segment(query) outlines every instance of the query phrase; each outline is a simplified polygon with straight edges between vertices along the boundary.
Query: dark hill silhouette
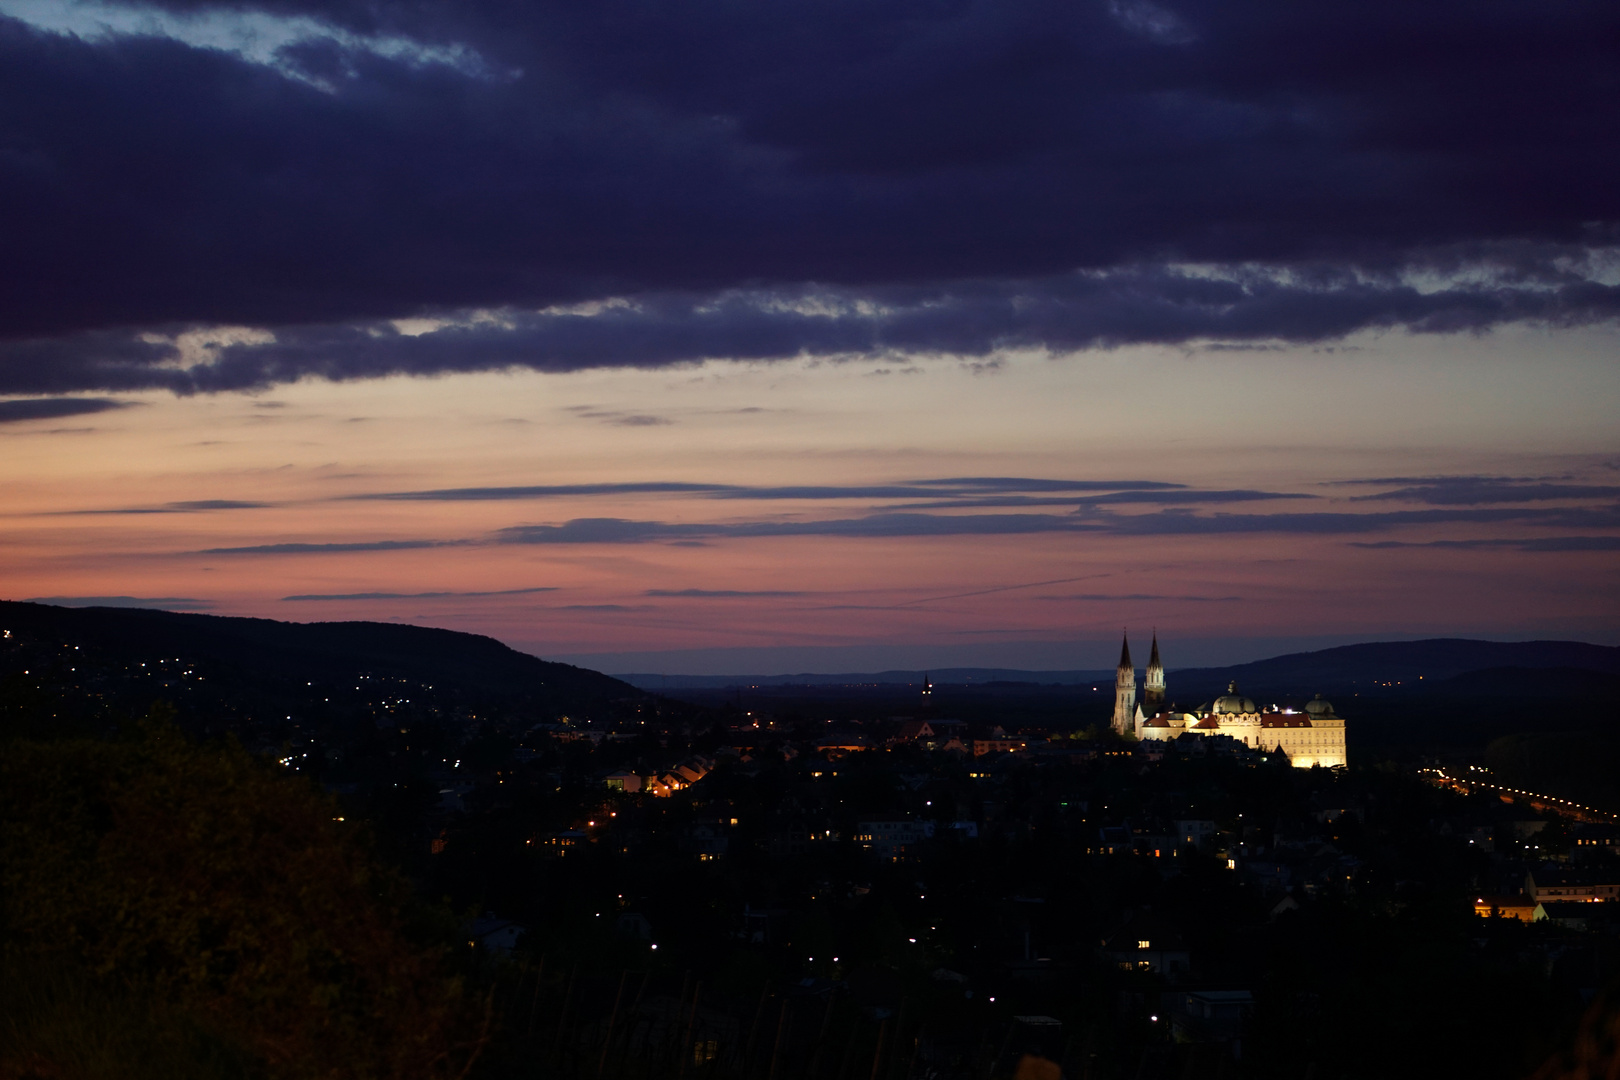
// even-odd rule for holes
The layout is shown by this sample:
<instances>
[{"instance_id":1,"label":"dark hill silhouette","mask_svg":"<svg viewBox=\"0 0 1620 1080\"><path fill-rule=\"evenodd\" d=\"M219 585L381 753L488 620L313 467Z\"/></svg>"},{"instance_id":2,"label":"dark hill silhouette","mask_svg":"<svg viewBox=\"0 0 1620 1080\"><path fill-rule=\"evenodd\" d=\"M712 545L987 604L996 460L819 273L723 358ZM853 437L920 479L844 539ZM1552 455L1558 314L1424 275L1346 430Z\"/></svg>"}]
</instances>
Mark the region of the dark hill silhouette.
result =
<instances>
[{"instance_id":1,"label":"dark hill silhouette","mask_svg":"<svg viewBox=\"0 0 1620 1080\"><path fill-rule=\"evenodd\" d=\"M1224 668L1172 669L1169 673L1172 693L1179 698L1217 693L1234 680L1245 693L1296 697L1317 693L1366 693L1400 686L1408 689L1429 690L1426 684L1446 682L1470 673L1492 669L1548 670L1573 669L1620 676L1620 648L1569 641L1494 642L1462 639L1430 639L1417 641L1358 644L1305 653L1291 654Z\"/></svg>"},{"instance_id":2,"label":"dark hill silhouette","mask_svg":"<svg viewBox=\"0 0 1620 1080\"><path fill-rule=\"evenodd\" d=\"M1571 697L1620 699L1620 674L1579 668L1559 667L1540 668L1504 667L1472 671L1437 682L1430 690L1441 694L1492 696L1515 698Z\"/></svg>"},{"instance_id":3,"label":"dark hill silhouette","mask_svg":"<svg viewBox=\"0 0 1620 1080\"><path fill-rule=\"evenodd\" d=\"M489 637L447 630L374 622L293 623L271 620L124 608L69 608L33 603L0 601L0 627L12 633L12 644L34 650L77 645L90 668L101 677L160 659L177 658L210 666L217 684L222 676L242 688L273 689L276 699L310 682L350 683L359 675L407 680L418 686L432 685L468 702L506 710L519 709L549 721L551 713L576 712L586 715L607 713L614 702L645 697L637 688L600 673L523 654Z\"/></svg>"}]
</instances>

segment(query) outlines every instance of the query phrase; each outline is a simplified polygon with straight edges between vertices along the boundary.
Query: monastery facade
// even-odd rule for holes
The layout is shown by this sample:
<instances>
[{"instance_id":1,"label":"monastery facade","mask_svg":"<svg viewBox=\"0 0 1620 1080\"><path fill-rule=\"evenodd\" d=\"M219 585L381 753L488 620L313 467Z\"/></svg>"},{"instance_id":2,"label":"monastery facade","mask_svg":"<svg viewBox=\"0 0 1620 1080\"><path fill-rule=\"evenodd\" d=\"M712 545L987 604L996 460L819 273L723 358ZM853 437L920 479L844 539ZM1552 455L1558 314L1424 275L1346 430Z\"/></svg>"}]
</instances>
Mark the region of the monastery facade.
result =
<instances>
[{"instance_id":1,"label":"monastery facade","mask_svg":"<svg viewBox=\"0 0 1620 1080\"><path fill-rule=\"evenodd\" d=\"M1155 633L1140 704L1137 700L1136 674L1126 639L1116 675L1116 699L1112 727L1120 735L1130 734L1141 740L1170 740L1183 736L1228 735L1248 746L1267 752L1283 751L1295 767L1341 767L1346 764L1345 721L1335 713L1332 704L1318 695L1301 709L1274 706L1263 708L1239 693L1235 683L1228 686L1228 693L1189 712L1165 704L1166 680Z\"/></svg>"}]
</instances>

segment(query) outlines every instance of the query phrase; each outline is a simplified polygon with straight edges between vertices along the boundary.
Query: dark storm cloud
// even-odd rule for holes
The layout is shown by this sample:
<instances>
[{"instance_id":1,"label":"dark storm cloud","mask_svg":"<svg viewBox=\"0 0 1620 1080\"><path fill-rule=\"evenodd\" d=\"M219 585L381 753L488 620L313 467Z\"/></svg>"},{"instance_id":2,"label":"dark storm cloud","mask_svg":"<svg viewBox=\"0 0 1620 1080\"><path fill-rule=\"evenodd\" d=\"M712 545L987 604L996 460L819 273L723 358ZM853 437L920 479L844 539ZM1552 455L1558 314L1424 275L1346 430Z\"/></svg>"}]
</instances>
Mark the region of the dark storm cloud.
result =
<instances>
[{"instance_id":1,"label":"dark storm cloud","mask_svg":"<svg viewBox=\"0 0 1620 1080\"><path fill-rule=\"evenodd\" d=\"M171 1L152 11L268 14L334 28L252 58L154 35L49 34L0 18L0 214L11 273L0 290L0 391L30 394L162 386L185 392L257 387L299 378L682 363L712 357L983 355L1008 347L1070 349L1138 342L1325 340L1370 327L1459 332L1521 319L1573 323L1614 317L1620 300L1586 256L1617 240L1620 98L1614 64L1620 9L1610 2L1228 0L853 4L639 6L447 0L401 5L362 0ZM177 332L220 324L261 328L266 334L176 345ZM386 320L412 315L452 316L454 325L412 337Z\"/></svg>"},{"instance_id":2,"label":"dark storm cloud","mask_svg":"<svg viewBox=\"0 0 1620 1080\"><path fill-rule=\"evenodd\" d=\"M334 379L469 372L521 367L557 373L606 366L663 367L719 357L755 361L900 353L972 356L1013 348L1071 350L1139 343L1173 344L1206 337L1258 337L1313 342L1375 327L1441 332L1476 331L1516 319L1576 323L1620 316L1620 288L1591 282L1539 289L1469 286L1429 292L1393 280L1371 281L1347 271L1322 269L1303 284L1248 270L1217 279L1172 268L1133 267L1035 280L973 280L946 285L782 293L645 294L635 304L591 313L502 310L498 321L452 321L429 333L401 333L391 322L282 326L269 338L219 344L190 367L175 363L179 353L153 333L135 342L108 331L0 346L0 388L49 393L82 385L118 388L162 387L181 392L246 390L312 375Z\"/></svg>"},{"instance_id":3,"label":"dark storm cloud","mask_svg":"<svg viewBox=\"0 0 1620 1080\"><path fill-rule=\"evenodd\" d=\"M7 423L43 419L52 419L97 413L125 407L127 403L109 399L91 398L37 398L0 401L0 423Z\"/></svg>"},{"instance_id":4,"label":"dark storm cloud","mask_svg":"<svg viewBox=\"0 0 1620 1080\"><path fill-rule=\"evenodd\" d=\"M340 601L363 600L406 600L508 596L532 594L557 591L557 587L531 587L518 589L487 591L443 591L408 593L386 592L368 592L341 594L302 594L282 597L282 601Z\"/></svg>"}]
</instances>

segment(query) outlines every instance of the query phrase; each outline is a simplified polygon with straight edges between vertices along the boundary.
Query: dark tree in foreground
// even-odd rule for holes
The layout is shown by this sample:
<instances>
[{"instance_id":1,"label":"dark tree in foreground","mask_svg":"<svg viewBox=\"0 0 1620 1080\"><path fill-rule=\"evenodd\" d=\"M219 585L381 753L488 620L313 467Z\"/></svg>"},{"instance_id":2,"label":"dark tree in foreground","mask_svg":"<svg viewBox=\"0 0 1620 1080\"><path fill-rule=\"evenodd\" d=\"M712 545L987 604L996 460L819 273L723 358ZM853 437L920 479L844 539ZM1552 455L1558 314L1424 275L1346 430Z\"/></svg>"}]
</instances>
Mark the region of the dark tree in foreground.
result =
<instances>
[{"instance_id":1,"label":"dark tree in foreground","mask_svg":"<svg viewBox=\"0 0 1620 1080\"><path fill-rule=\"evenodd\" d=\"M220 1075L394 1077L460 1074L476 1049L462 985L450 972L431 926L411 926L409 894L403 879L380 867L329 798L231 744L198 745L162 719L149 719L130 741L10 741L0 748L0 951L6 1024L0 1026L0 1076Z\"/></svg>"}]
</instances>

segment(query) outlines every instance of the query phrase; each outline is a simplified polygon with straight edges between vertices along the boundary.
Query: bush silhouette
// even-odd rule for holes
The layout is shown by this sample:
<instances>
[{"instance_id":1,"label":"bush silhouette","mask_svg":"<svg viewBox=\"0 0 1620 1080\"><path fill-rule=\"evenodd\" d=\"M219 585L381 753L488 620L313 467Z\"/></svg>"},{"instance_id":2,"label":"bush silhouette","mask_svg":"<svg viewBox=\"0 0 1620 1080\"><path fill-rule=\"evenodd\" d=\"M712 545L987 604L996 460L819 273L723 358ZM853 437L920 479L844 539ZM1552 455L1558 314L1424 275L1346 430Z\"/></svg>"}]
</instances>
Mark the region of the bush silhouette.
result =
<instances>
[{"instance_id":1,"label":"bush silhouette","mask_svg":"<svg viewBox=\"0 0 1620 1080\"><path fill-rule=\"evenodd\" d=\"M397 1077L460 1073L471 1055L463 988L446 965L444 952L408 926L409 890L401 878L379 866L354 828L337 820L336 803L299 778L285 776L235 745L192 743L162 716L153 716L132 740L7 741L0 751L0 946L8 1016L0 1031L0 1076L103 1076L94 1045L127 1028L182 1059L213 1062L212 1075ZM74 1042L75 1022L102 1027Z\"/></svg>"}]
</instances>

